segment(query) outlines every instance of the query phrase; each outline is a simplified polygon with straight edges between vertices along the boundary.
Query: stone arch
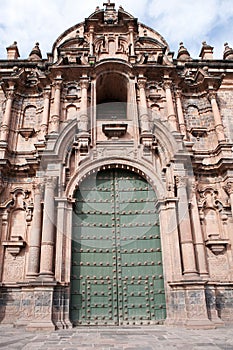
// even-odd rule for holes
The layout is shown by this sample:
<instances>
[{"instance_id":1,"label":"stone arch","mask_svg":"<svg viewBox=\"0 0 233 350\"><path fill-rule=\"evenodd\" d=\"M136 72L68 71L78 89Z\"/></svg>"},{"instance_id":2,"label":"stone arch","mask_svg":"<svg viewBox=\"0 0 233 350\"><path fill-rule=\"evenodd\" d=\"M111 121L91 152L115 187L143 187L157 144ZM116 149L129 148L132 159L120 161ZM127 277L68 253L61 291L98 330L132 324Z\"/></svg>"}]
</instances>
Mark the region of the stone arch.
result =
<instances>
[{"instance_id":1,"label":"stone arch","mask_svg":"<svg viewBox=\"0 0 233 350\"><path fill-rule=\"evenodd\" d=\"M124 76L118 73L112 72L108 72L102 75L102 73L97 79L97 89L96 87L97 95L97 119L127 119L127 101L128 95L127 91L128 81ZM116 82L112 85L112 81Z\"/></svg>"},{"instance_id":2,"label":"stone arch","mask_svg":"<svg viewBox=\"0 0 233 350\"><path fill-rule=\"evenodd\" d=\"M102 73L97 76L97 104L99 104L109 102L127 102L127 84L128 80L124 75L119 72L113 71L109 72L106 72ZM112 81L114 81L114 84L112 84Z\"/></svg>"},{"instance_id":3,"label":"stone arch","mask_svg":"<svg viewBox=\"0 0 233 350\"><path fill-rule=\"evenodd\" d=\"M189 104L187 107L186 112L187 110L187 120L190 125L191 125L196 122L198 126L200 123L200 114L198 106L194 104Z\"/></svg>"},{"instance_id":4,"label":"stone arch","mask_svg":"<svg viewBox=\"0 0 233 350\"><path fill-rule=\"evenodd\" d=\"M14 208L10 213L10 219L9 217L10 224L8 236L10 241L16 237L20 237L20 239L25 240L26 238L26 232L27 228L26 219L26 212L24 209L20 208Z\"/></svg>"},{"instance_id":5,"label":"stone arch","mask_svg":"<svg viewBox=\"0 0 233 350\"><path fill-rule=\"evenodd\" d=\"M153 168L139 163L138 161L132 161L132 159L120 157L116 157L112 157L106 158L100 160L94 161L88 162L90 163L79 167L79 169L75 172L73 176L70 180L67 186L66 191L66 197L71 199L78 186L84 179L92 174L94 174L101 170L109 169L114 168L125 169L134 172L138 174L142 177L149 183L150 183L156 194L158 199L162 199L165 195L165 186L158 175Z\"/></svg>"},{"instance_id":6,"label":"stone arch","mask_svg":"<svg viewBox=\"0 0 233 350\"><path fill-rule=\"evenodd\" d=\"M72 96L77 95L77 86L76 88L75 84L70 84L72 85L68 86L67 90L67 94L68 96Z\"/></svg>"},{"instance_id":7,"label":"stone arch","mask_svg":"<svg viewBox=\"0 0 233 350\"><path fill-rule=\"evenodd\" d=\"M72 120L76 117L77 109L75 105L73 104L69 104L66 108L66 120Z\"/></svg>"},{"instance_id":8,"label":"stone arch","mask_svg":"<svg viewBox=\"0 0 233 350\"><path fill-rule=\"evenodd\" d=\"M36 117L36 106L32 105L29 105L25 107L23 115L23 120L22 127L25 128L31 128L35 127Z\"/></svg>"},{"instance_id":9,"label":"stone arch","mask_svg":"<svg viewBox=\"0 0 233 350\"><path fill-rule=\"evenodd\" d=\"M150 105L150 109L151 119L158 119L160 118L161 108L159 105L160 104L153 103Z\"/></svg>"},{"instance_id":10,"label":"stone arch","mask_svg":"<svg viewBox=\"0 0 233 350\"><path fill-rule=\"evenodd\" d=\"M60 162L62 164L66 164L67 154L71 151L73 143L74 138L77 132L77 120L75 119L70 121L66 127L62 131L54 144L50 149L45 151L42 157L43 162L48 163L56 161ZM177 141L167 128L159 120L155 120L153 127L154 131L153 132L158 143L159 149L158 147L159 154L161 157L162 164L165 166L173 159L178 152L183 151L183 143L181 139ZM132 157L129 161L136 164L138 160L132 161ZM94 163L93 161L89 160L88 162ZM111 157L114 158L114 153Z\"/></svg>"}]
</instances>

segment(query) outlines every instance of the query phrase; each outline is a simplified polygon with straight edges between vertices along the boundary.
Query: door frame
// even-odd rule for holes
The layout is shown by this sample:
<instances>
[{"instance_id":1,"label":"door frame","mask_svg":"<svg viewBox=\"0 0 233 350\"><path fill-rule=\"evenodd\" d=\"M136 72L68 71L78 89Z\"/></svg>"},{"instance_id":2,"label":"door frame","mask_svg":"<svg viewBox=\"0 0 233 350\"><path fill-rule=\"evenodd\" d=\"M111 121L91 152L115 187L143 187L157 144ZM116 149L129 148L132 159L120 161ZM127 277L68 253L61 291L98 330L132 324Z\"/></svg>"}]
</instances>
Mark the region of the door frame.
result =
<instances>
[{"instance_id":1,"label":"door frame","mask_svg":"<svg viewBox=\"0 0 233 350\"><path fill-rule=\"evenodd\" d=\"M144 280L139 274L138 284L135 279L134 274L136 277L137 273L135 270L135 273L131 271L133 280L130 283L127 276L124 283L127 283L127 288L133 289L131 288L132 283L133 284L137 284L142 285L140 287L140 299L139 296L140 302L144 296L145 300L145 301L147 305L146 309L148 310L146 312L143 317L143 314L138 315L138 317L132 317L132 319L128 319L128 313L131 309L129 305L125 304L119 305L117 306L125 309L123 310L127 310L126 320L124 320L123 316L123 311L121 316L120 308L119 310L118 308L119 316L121 318L118 319L119 325L124 324L128 324L126 325L133 324L141 325L144 324L155 324L160 323L164 321L164 318L153 318L156 317L156 304L158 308L158 303L162 303L164 305L164 301L162 302L162 298L160 297L161 293L157 289L156 284L161 284L161 290L164 291L165 287L163 269L163 265L161 268L161 272L159 269L159 277L157 274L158 273L154 260L158 259L161 260L161 256L157 257L158 253L160 255L161 250L157 253L155 248L153 251L154 252L152 257L151 252L149 257L148 255L149 260L152 259L152 264L154 272L150 272L147 277L148 281ZM122 175L130 180L130 179L132 175L132 181L136 180L137 181L141 179L145 181L141 181L138 188L136 192L134 187L130 191L132 195L134 194L135 198L137 198L137 195L140 194L140 187L145 187L145 189L149 189L149 190L154 192L153 197L155 201L151 202L150 200L150 203L146 202L150 206L150 210L152 210L152 215L156 214L157 216L156 211L155 204L157 200L156 194L154 190L150 184L143 177L137 173L133 172L128 169L126 169L111 167L113 168L102 170L101 176L104 180L106 176L107 175L109 191L108 190L109 196L109 201L112 196L111 191L114 191L114 204L120 192L121 194L125 193L124 192L125 185L123 181L123 185L122 189L120 185L116 193L115 190L115 184L113 187L109 185L113 182L112 181L119 184L122 179ZM147 240L147 241L141 238L142 242L142 249L144 245L144 248L148 246L149 243L150 248L155 245L156 247L161 249L161 241L160 232L160 228L157 228L158 233L156 233L160 236L154 238L154 239L151 246L149 241L148 240L149 239L153 238L148 236ZM152 302L153 305L148 306L151 302L149 298L151 298L151 291L147 296L147 292L143 287L144 284L149 284L150 281L150 285L151 285L155 286L153 288L154 292L152 298L153 301L155 297L155 302L156 303ZM97 316L100 317L99 321L94 321L90 319L86 319L84 323L88 325L93 324L93 322L98 325L101 324L101 316ZM71 290L69 291L72 293L74 292L74 285L78 282L75 282L76 279L80 280L79 279L78 275L75 279L72 276L72 285L70 285ZM120 256L120 262L123 257L124 257L124 261L128 254L130 252L123 252L123 248L121 248L121 252L122 256ZM138 197L138 202L137 202L142 211L142 215L148 215L141 206L142 206L141 202ZM78 287L79 294L79 298L83 295L84 291L86 293L82 288L80 283L79 289ZM77 251L75 260L78 259L77 262L81 258L82 252L78 253ZM74 231L74 228L72 226L72 239L75 231L76 235L77 234L82 232L78 230L80 229ZM132 299L132 301L136 301L137 296L131 297L133 296L129 295L126 297ZM117 227L115 227L116 231L115 230L115 235L114 242L118 234L118 230ZM84 260L87 259L88 263L92 257L87 258L85 254L83 255ZM87 279L89 280L82 280L82 285L85 281L85 283L91 283L91 280ZM92 203L94 198L90 199L86 202L86 206L90 202ZM89 304L88 306L90 310L87 312L91 312L91 299L90 299ZM153 229L154 225L152 223L151 226L147 226L149 230ZM76 274L75 267L71 267L71 271ZM85 302L86 301L82 302L82 310L85 305L87 308L87 306ZM79 218L75 219L77 214L75 215L74 211L73 210L73 217L75 221ZM96 261L100 258L99 253L95 258L94 260ZM150 320L149 318L148 320L148 313L150 310L151 316ZM158 297L159 297L158 301L156 301L156 294L159 293ZM129 241L133 238L131 237L129 240L128 244L132 244L133 242ZM143 253L141 257L141 258L145 260L145 256ZM119 294L117 298L118 299L120 295L122 295L122 303L123 301L123 295L124 294ZM104 316L105 322L104 320L103 324L107 324L106 319ZM75 200L80 197L75 194ZM71 303L73 298L71 293L70 295ZM81 318L80 320L80 324L83 324L83 320ZM100 220L100 217L96 217L95 220ZM133 267L129 270L134 270L135 269L134 264ZM70 303L70 308L74 307L75 304L71 305ZM158 317L161 317L163 313L166 313L166 311L161 312L162 314ZM88 192L90 195L91 190L89 187ZM115 323L113 324L116 324L116 319L114 314L114 319ZM88 177L86 177L86 181L90 177L91 179L91 175ZM106 260L105 259L104 256L103 259L99 259L102 261ZM91 253L90 252L88 248L87 254ZM72 240L72 248L74 248L73 242ZM98 279L97 277L96 283L92 285L97 284ZM86 185L90 186L89 181ZM122 264L122 269L125 270L125 266L124 268ZM143 228L143 231L146 235L146 232ZM110 174L107 170L111 170ZM125 216L121 214L123 219ZM159 241L156 240L156 238L159 238ZM122 227L124 231L124 224ZM117 258L118 252L116 255L116 260ZM103 181L103 186L105 187L104 183ZM72 251L72 257L74 253ZM157 278L153 275L157 275ZM142 307L142 304L138 306ZM113 321L110 321L111 325ZM81 188L81 193L82 191L82 186ZM82 201L82 196L80 198ZM85 221L85 226L86 224L86 219ZM103 278L102 276L103 280L104 282L104 276ZM117 290L119 288L119 284L118 286ZM84 270L86 269L83 266ZM107 297L107 294L104 296ZM124 205L123 203L122 201L122 205ZM72 286L73 284L73 288L71 288ZM113 296L112 294L112 298L114 298ZM88 297L91 298L92 297L90 296ZM149 200L149 197L147 197L148 199ZM131 211L130 214L132 215ZM86 268L90 269L89 267ZM110 272L106 273L109 274ZM127 177L130 176L130 178ZM90 263L87 264L90 265ZM72 312L71 309L70 312ZM160 312L157 313L160 314ZM147 195L148 196L149 192ZM115 218L115 213L114 216ZM134 258L135 260L135 255ZM146 264L147 266L147 261ZM128 266L130 265L125 265ZM94 271L93 272L95 275ZM83 271L82 274L83 276ZM81 283L81 279L80 282Z\"/></svg>"}]
</instances>

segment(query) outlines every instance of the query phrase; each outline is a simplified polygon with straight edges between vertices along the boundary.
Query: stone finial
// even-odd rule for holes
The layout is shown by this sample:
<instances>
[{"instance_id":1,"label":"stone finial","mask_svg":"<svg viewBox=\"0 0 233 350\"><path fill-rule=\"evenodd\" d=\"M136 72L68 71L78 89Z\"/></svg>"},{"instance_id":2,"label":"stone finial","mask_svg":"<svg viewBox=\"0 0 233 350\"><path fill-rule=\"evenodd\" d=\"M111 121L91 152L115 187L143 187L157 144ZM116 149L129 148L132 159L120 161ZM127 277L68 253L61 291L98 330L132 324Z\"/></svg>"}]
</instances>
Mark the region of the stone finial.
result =
<instances>
[{"instance_id":1,"label":"stone finial","mask_svg":"<svg viewBox=\"0 0 233 350\"><path fill-rule=\"evenodd\" d=\"M37 42L31 52L28 59L33 61L37 61L42 59L42 55L39 47L39 43Z\"/></svg>"},{"instance_id":2,"label":"stone finial","mask_svg":"<svg viewBox=\"0 0 233 350\"><path fill-rule=\"evenodd\" d=\"M114 11L115 9L115 3L111 3L111 1L109 0L107 1L109 2L105 2L103 5L107 8L104 9L107 11Z\"/></svg>"},{"instance_id":3,"label":"stone finial","mask_svg":"<svg viewBox=\"0 0 233 350\"><path fill-rule=\"evenodd\" d=\"M184 61L191 60L191 59L190 55L188 51L184 46L183 42L181 42L180 45L180 47L178 51L177 59L181 61Z\"/></svg>"},{"instance_id":4,"label":"stone finial","mask_svg":"<svg viewBox=\"0 0 233 350\"><path fill-rule=\"evenodd\" d=\"M109 0L103 4L105 6L104 17L104 22L107 24L112 24L117 23L118 19L118 14L116 10L115 9L115 3L113 3Z\"/></svg>"},{"instance_id":5,"label":"stone finial","mask_svg":"<svg viewBox=\"0 0 233 350\"><path fill-rule=\"evenodd\" d=\"M100 10L100 7L98 5L95 10L96 12Z\"/></svg>"},{"instance_id":6,"label":"stone finial","mask_svg":"<svg viewBox=\"0 0 233 350\"><path fill-rule=\"evenodd\" d=\"M228 43L226 43L224 44L225 48L223 54L223 59L226 60L233 60L233 49L230 47L229 47Z\"/></svg>"},{"instance_id":7,"label":"stone finial","mask_svg":"<svg viewBox=\"0 0 233 350\"><path fill-rule=\"evenodd\" d=\"M14 43L8 47L6 48L7 52L7 59L10 60L14 60L19 58L20 56L17 45L17 43L15 40Z\"/></svg>"},{"instance_id":8,"label":"stone finial","mask_svg":"<svg viewBox=\"0 0 233 350\"><path fill-rule=\"evenodd\" d=\"M214 48L206 43L206 41L203 41L202 43L202 47L199 57L200 57L204 60L212 60L213 58L213 50Z\"/></svg>"}]
</instances>

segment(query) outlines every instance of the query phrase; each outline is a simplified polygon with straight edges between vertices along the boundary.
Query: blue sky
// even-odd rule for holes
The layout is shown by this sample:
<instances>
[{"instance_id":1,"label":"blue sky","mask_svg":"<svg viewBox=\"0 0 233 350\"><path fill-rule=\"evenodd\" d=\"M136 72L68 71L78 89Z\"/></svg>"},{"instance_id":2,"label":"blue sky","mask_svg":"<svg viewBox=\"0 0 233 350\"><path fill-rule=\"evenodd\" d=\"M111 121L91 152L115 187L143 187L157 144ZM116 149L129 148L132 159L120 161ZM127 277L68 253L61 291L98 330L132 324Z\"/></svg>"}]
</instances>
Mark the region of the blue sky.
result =
<instances>
[{"instance_id":1,"label":"blue sky","mask_svg":"<svg viewBox=\"0 0 233 350\"><path fill-rule=\"evenodd\" d=\"M149 0L145 1L139 0L115 0L117 10L121 4L124 9L132 14L139 19L139 21L151 27L157 31L165 38L176 57L180 42L182 41L189 51L193 58L198 58L203 40L214 47L214 58L221 59L224 48L224 43L228 42L230 47L233 47L233 0ZM67 29L77 23L81 22L93 12L97 6L103 7L103 1L97 0L88 0L84 1L76 0L0 0L0 59L6 59L6 47L17 41L21 58L27 58L35 43L39 42L43 57L47 58L47 52L51 52L52 46L57 37Z\"/></svg>"}]
</instances>

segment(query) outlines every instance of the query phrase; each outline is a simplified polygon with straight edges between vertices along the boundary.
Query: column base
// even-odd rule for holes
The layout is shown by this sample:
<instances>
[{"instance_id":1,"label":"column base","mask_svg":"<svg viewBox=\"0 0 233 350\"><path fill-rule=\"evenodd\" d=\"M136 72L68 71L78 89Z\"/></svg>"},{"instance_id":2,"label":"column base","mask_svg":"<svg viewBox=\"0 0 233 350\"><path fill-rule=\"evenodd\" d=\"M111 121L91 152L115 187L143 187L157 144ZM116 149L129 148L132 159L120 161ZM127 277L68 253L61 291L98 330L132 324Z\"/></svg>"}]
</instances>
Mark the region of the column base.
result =
<instances>
[{"instance_id":1,"label":"column base","mask_svg":"<svg viewBox=\"0 0 233 350\"><path fill-rule=\"evenodd\" d=\"M44 273L40 273L37 278L37 281L55 281L55 277L54 274Z\"/></svg>"},{"instance_id":2,"label":"column base","mask_svg":"<svg viewBox=\"0 0 233 350\"><path fill-rule=\"evenodd\" d=\"M38 273L36 274L32 273L28 273L26 276L26 280L29 281L36 281L38 278L39 274Z\"/></svg>"},{"instance_id":3,"label":"column base","mask_svg":"<svg viewBox=\"0 0 233 350\"><path fill-rule=\"evenodd\" d=\"M183 275L183 279L184 283L185 283L192 282L190 283L197 281L201 281L200 275L195 271L191 271L193 272L187 272Z\"/></svg>"},{"instance_id":4,"label":"column base","mask_svg":"<svg viewBox=\"0 0 233 350\"><path fill-rule=\"evenodd\" d=\"M224 327L225 325L224 321L223 321L219 318L213 318L211 319L212 323L214 323L216 327Z\"/></svg>"},{"instance_id":5,"label":"column base","mask_svg":"<svg viewBox=\"0 0 233 350\"><path fill-rule=\"evenodd\" d=\"M37 321L39 322L32 322L24 328L28 331L53 331L55 330L55 326L52 322L52 321L45 322L41 322Z\"/></svg>"},{"instance_id":6,"label":"column base","mask_svg":"<svg viewBox=\"0 0 233 350\"><path fill-rule=\"evenodd\" d=\"M214 329L216 328L216 324L212 322L208 319L187 319L184 325L186 328L193 329Z\"/></svg>"},{"instance_id":7,"label":"column base","mask_svg":"<svg viewBox=\"0 0 233 350\"><path fill-rule=\"evenodd\" d=\"M208 318L200 319L196 319L192 318L194 319L169 319L165 320L164 324L165 326L184 327L188 329L213 329L217 328L217 325L209 320Z\"/></svg>"}]
</instances>

